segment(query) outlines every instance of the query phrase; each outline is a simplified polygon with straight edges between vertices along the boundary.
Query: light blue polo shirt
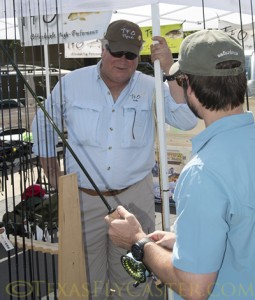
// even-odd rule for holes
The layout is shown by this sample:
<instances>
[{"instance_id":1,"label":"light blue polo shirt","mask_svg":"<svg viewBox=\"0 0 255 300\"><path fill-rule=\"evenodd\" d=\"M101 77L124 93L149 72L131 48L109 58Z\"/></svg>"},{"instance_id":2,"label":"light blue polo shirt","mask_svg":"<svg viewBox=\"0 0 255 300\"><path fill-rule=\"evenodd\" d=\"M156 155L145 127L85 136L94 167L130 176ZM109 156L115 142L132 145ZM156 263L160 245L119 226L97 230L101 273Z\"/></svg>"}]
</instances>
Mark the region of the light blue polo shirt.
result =
<instances>
[{"instance_id":1,"label":"light blue polo shirt","mask_svg":"<svg viewBox=\"0 0 255 300\"><path fill-rule=\"evenodd\" d=\"M253 113L247 113L225 117L213 123L192 140L193 152L193 157L183 170L178 181L174 196L177 207L177 220L175 226L177 238L173 251L173 263L175 267L184 271L200 274L218 272L218 277L213 291L209 299L235 299L246 300L255 298L255 129ZM174 299L183 299L176 295ZM195 287L191 287L195 292Z\"/></svg>"}]
</instances>

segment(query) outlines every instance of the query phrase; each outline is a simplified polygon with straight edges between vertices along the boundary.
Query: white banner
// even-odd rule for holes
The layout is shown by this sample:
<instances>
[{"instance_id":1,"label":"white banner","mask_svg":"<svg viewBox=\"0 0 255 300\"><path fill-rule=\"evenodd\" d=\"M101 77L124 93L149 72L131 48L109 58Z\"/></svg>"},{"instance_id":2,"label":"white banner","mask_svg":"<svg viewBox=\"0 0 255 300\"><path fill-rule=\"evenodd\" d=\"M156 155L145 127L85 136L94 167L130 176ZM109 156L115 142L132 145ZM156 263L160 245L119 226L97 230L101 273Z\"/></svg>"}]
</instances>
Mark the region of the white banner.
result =
<instances>
[{"instance_id":1,"label":"white banner","mask_svg":"<svg viewBox=\"0 0 255 300\"><path fill-rule=\"evenodd\" d=\"M101 42L97 40L92 40L90 41L71 43L65 44L65 58L97 58L101 57L101 53L102 49L101 46ZM183 39L182 24L172 24L168 25L160 26L161 30L161 35L165 37L168 44L169 48L171 48L172 53L178 53L179 47ZM150 55L150 49L152 33L152 26L146 27L141 27L144 42L142 51L141 51L140 55Z\"/></svg>"},{"instance_id":2,"label":"white banner","mask_svg":"<svg viewBox=\"0 0 255 300\"><path fill-rule=\"evenodd\" d=\"M86 42L69 43L64 45L65 53L65 58L97 58L101 57L102 48L101 46L101 42L98 40L94 40Z\"/></svg>"},{"instance_id":3,"label":"white banner","mask_svg":"<svg viewBox=\"0 0 255 300\"><path fill-rule=\"evenodd\" d=\"M19 21L20 38L24 46L28 46L58 44L79 42L80 43L85 41L103 38L104 35L112 16L112 11L107 11L103 12L80 12L58 15L51 15L35 16L20 18Z\"/></svg>"},{"instance_id":4,"label":"white banner","mask_svg":"<svg viewBox=\"0 0 255 300\"><path fill-rule=\"evenodd\" d=\"M242 30L241 31L241 26L236 24L225 21L223 21L219 20L219 29L220 29L226 32L230 35L237 39L240 43L242 45L244 45L244 49L247 50L253 50L254 48L254 41L252 24L247 24L242 26Z\"/></svg>"}]
</instances>

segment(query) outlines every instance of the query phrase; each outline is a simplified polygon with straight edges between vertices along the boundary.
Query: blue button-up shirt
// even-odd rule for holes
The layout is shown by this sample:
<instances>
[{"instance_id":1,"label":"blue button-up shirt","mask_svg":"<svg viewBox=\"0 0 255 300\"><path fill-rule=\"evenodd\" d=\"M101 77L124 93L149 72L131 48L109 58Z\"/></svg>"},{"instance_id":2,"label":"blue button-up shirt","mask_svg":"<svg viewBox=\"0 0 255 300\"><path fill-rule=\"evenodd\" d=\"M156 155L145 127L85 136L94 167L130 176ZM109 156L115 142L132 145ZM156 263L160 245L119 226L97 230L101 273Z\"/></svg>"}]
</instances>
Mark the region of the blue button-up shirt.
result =
<instances>
[{"instance_id":1,"label":"blue button-up shirt","mask_svg":"<svg viewBox=\"0 0 255 300\"><path fill-rule=\"evenodd\" d=\"M120 189L131 185L141 180L151 171L155 161L154 154L154 127L153 96L155 83L154 78L137 71L123 90L115 103L110 91L100 76L100 62L96 65L78 69L64 76L53 90L51 96L45 101L45 107L59 128L61 128L61 119L63 118L68 134L68 142L100 190L110 189ZM33 123L34 153L43 157L55 157L55 148L58 138L51 124L47 121L45 126L45 118L43 113L40 109ZM197 124L197 120L186 104L176 104L170 95L168 85L164 83L165 117L168 124L184 130L191 129ZM78 174L78 186L91 188L91 184L83 173L72 156L67 150L66 157L66 165L68 173L74 172Z\"/></svg>"},{"instance_id":2,"label":"blue button-up shirt","mask_svg":"<svg viewBox=\"0 0 255 300\"><path fill-rule=\"evenodd\" d=\"M214 122L192 140L193 154L194 156L182 171L175 190L174 197L177 207L177 220L175 226L177 237L173 252L173 263L175 267L187 272L202 274L218 272L217 278L213 292L209 299L255 299L255 279L254 275L255 265L255 161L255 127L253 114L249 112L242 114L227 116ZM175 300L183 298L175 295ZM189 287L196 292L196 287Z\"/></svg>"}]
</instances>

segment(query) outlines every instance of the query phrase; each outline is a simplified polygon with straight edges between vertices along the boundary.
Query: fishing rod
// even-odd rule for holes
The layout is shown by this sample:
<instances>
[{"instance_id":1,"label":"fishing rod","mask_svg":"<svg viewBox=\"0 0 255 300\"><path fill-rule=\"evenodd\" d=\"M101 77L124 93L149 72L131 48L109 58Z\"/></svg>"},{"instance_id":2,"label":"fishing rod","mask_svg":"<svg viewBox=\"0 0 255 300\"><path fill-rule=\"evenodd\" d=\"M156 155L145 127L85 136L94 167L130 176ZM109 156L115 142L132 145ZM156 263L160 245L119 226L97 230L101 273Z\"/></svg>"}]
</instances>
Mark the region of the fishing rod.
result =
<instances>
[{"instance_id":1,"label":"fishing rod","mask_svg":"<svg viewBox=\"0 0 255 300\"><path fill-rule=\"evenodd\" d=\"M108 214L112 214L115 210L116 209L112 208L99 189L92 178L83 165L79 159L66 139L64 135L59 129L55 123L52 118L46 110L36 94L30 86L23 75L19 70L17 66L8 52L2 44L3 43L0 43L0 47L10 62L14 69L17 73L24 83L24 84L31 94L39 106L50 123L61 139L63 143L70 152L83 172L94 188L98 195L101 199L105 205L108 211Z\"/></svg>"}]
</instances>

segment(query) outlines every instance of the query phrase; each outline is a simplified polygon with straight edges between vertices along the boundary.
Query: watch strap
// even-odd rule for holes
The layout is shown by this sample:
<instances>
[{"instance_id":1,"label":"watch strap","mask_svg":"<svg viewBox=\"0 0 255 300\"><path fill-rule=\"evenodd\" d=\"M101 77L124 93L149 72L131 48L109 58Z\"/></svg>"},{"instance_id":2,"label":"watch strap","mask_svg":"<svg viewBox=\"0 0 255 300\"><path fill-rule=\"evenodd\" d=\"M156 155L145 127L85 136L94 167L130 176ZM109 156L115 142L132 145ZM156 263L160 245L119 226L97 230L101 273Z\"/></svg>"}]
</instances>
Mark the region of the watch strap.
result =
<instances>
[{"instance_id":1,"label":"watch strap","mask_svg":"<svg viewBox=\"0 0 255 300\"><path fill-rule=\"evenodd\" d=\"M145 244L149 242L153 242L152 241L149 237L145 237L143 238L136 243L140 244L143 248Z\"/></svg>"},{"instance_id":2,"label":"watch strap","mask_svg":"<svg viewBox=\"0 0 255 300\"><path fill-rule=\"evenodd\" d=\"M164 83L166 81L174 81L176 76L176 74L172 75L165 75L164 73L163 78Z\"/></svg>"},{"instance_id":3,"label":"watch strap","mask_svg":"<svg viewBox=\"0 0 255 300\"><path fill-rule=\"evenodd\" d=\"M152 241L149 237L145 237L135 243L131 248L131 251L134 258L139 261L142 261L144 254L144 245L149 242L153 242ZM139 250L139 251L136 250L140 249Z\"/></svg>"}]
</instances>

